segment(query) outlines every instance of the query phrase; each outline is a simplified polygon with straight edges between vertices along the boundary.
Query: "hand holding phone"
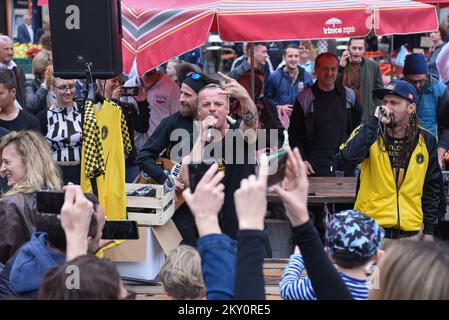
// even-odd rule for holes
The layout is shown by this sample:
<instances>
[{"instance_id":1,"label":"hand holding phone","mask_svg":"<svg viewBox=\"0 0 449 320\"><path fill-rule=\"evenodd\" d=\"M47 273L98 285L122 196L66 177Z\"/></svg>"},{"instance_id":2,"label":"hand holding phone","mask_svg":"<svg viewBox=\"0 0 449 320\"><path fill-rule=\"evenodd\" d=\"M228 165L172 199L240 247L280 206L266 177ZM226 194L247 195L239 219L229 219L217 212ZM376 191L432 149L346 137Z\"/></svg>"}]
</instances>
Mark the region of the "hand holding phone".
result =
<instances>
[{"instance_id":1,"label":"hand holding phone","mask_svg":"<svg viewBox=\"0 0 449 320\"><path fill-rule=\"evenodd\" d=\"M188 164L189 183L189 187L192 193L194 193L197 186L201 179L211 166L212 166L213 162L192 162Z\"/></svg>"},{"instance_id":2,"label":"hand holding phone","mask_svg":"<svg viewBox=\"0 0 449 320\"><path fill-rule=\"evenodd\" d=\"M340 66L342 67L346 67L347 63L350 62L350 54L349 50L344 50L346 51L343 51L340 61Z\"/></svg>"},{"instance_id":3,"label":"hand holding phone","mask_svg":"<svg viewBox=\"0 0 449 320\"><path fill-rule=\"evenodd\" d=\"M131 87L123 86L121 95L124 96L137 96L139 92L139 87L135 86Z\"/></svg>"},{"instance_id":4,"label":"hand holding phone","mask_svg":"<svg viewBox=\"0 0 449 320\"><path fill-rule=\"evenodd\" d=\"M280 182L282 182L285 176L285 172L288 156L288 150L281 150L269 156L268 155L269 173L267 182L267 186L269 187Z\"/></svg>"},{"instance_id":5,"label":"hand holding phone","mask_svg":"<svg viewBox=\"0 0 449 320\"><path fill-rule=\"evenodd\" d=\"M61 209L63 205L65 200L65 196L64 192L48 191L38 191L36 194L37 210L39 213L50 214L55 214L59 215L61 213Z\"/></svg>"}]
</instances>

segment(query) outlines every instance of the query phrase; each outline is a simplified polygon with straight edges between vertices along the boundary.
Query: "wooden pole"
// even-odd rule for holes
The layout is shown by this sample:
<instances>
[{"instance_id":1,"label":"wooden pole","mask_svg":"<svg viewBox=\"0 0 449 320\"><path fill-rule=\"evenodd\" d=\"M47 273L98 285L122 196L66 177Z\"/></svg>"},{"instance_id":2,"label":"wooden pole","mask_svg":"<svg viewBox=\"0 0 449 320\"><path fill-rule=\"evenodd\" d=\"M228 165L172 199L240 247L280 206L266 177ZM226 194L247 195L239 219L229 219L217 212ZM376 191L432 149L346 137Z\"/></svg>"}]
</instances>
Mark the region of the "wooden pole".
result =
<instances>
[{"instance_id":1,"label":"wooden pole","mask_svg":"<svg viewBox=\"0 0 449 320\"><path fill-rule=\"evenodd\" d=\"M255 81L254 62L254 43L250 43L250 53L251 67L250 71L251 85L251 97L254 102L255 102Z\"/></svg>"}]
</instances>

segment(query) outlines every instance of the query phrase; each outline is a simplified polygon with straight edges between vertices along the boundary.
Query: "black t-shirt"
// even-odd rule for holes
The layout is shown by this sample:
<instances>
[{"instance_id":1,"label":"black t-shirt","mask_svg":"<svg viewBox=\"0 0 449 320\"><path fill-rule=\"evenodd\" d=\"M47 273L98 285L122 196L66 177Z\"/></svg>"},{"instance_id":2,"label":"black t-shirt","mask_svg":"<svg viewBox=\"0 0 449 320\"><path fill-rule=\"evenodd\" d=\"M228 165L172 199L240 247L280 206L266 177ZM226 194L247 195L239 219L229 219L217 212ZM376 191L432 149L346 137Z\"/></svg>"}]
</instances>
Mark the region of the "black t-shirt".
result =
<instances>
[{"instance_id":1,"label":"black t-shirt","mask_svg":"<svg viewBox=\"0 0 449 320\"><path fill-rule=\"evenodd\" d=\"M33 115L23 110L19 110L19 114L15 119L7 121L0 119L0 127L4 128L10 131L33 130L40 133L40 124L38 119Z\"/></svg>"},{"instance_id":2,"label":"black t-shirt","mask_svg":"<svg viewBox=\"0 0 449 320\"><path fill-rule=\"evenodd\" d=\"M231 124L229 129L226 133L224 140L207 144L205 148L204 159L207 160L213 159L219 162L219 170L224 170L225 175L223 182L225 189L225 197L223 206L220 215L221 228L224 233L235 239L238 231L238 222L235 209L234 196L234 192L240 188L240 181L255 173L256 155L255 156L256 147L255 143L251 144L244 141L242 136L238 131L241 121L237 121L235 124Z\"/></svg>"},{"instance_id":3,"label":"black t-shirt","mask_svg":"<svg viewBox=\"0 0 449 320\"><path fill-rule=\"evenodd\" d=\"M331 164L335 155L338 150L341 139L342 125L344 125L341 102L341 98L336 89L328 92L316 88L317 92L315 100L313 104L314 110L313 136L311 145L311 149L308 158L311 163L321 167L322 166L330 167Z\"/></svg>"},{"instance_id":4,"label":"black t-shirt","mask_svg":"<svg viewBox=\"0 0 449 320\"><path fill-rule=\"evenodd\" d=\"M394 138L389 137L387 147L392 169L393 169L393 173L397 182L397 186L400 187L405 177L406 172L409 164L410 157L405 155L404 149L405 138Z\"/></svg>"}]
</instances>

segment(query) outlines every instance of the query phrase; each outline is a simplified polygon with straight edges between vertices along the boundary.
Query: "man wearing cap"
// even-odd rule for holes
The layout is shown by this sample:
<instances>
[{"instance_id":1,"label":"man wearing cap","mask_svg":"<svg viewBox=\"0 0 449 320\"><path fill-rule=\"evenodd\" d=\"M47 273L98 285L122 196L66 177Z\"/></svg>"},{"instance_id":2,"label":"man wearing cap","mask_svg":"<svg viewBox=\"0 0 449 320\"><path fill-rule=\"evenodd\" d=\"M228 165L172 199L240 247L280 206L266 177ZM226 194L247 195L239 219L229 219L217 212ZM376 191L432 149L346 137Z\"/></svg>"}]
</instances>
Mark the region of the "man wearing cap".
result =
<instances>
[{"instance_id":1,"label":"man wearing cap","mask_svg":"<svg viewBox=\"0 0 449 320\"><path fill-rule=\"evenodd\" d=\"M185 152L189 153L193 146L193 131L194 121L198 119L197 111L198 97L198 92L207 85L216 82L204 75L193 72L194 69L189 69L186 65L182 65L184 78L178 79L181 83L180 110L174 114L163 119L142 147L138 155L136 162L145 175L150 177L160 184L175 184L176 189L180 191L184 189L184 184L170 176L155 162L160 157L169 158L177 162L181 162L183 154L171 151ZM184 203L176 212L173 219L185 242L183 243L195 246L196 240L196 228L192 214ZM171 137L175 130L181 134L175 134ZM177 159L172 159L172 154Z\"/></svg>"},{"instance_id":2,"label":"man wearing cap","mask_svg":"<svg viewBox=\"0 0 449 320\"><path fill-rule=\"evenodd\" d=\"M404 72L404 79L414 86L417 92L417 116L421 126L431 132L438 140L438 160L441 167L443 164L443 158L445 153L449 148L449 91L445 84L429 73L427 60L423 54L414 53L407 56L405 60L403 74Z\"/></svg>"},{"instance_id":3,"label":"man wearing cap","mask_svg":"<svg viewBox=\"0 0 449 320\"><path fill-rule=\"evenodd\" d=\"M346 142L340 146L340 155L342 159L354 164L361 164L355 207L356 210L366 213L385 229L385 238L389 239L410 238L418 238L418 234L423 227L423 239L432 240L438 217L438 209L440 190L441 173L438 165L436 147L436 140L432 134L418 126L416 114L416 104L417 92L411 84L403 80L393 80L383 89L377 89L372 92L383 101L383 106L377 108L374 115L370 117L369 121L355 129Z\"/></svg>"}]
</instances>

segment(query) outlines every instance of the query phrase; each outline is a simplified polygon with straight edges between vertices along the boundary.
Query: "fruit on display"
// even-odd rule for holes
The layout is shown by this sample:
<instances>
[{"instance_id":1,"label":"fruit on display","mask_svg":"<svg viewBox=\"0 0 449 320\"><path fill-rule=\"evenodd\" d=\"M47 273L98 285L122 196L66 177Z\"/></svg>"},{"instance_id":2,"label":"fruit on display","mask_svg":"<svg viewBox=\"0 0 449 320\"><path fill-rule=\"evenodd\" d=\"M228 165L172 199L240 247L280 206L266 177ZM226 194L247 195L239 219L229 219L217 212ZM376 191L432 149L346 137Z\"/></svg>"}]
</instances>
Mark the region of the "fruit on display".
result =
<instances>
[{"instance_id":1,"label":"fruit on display","mask_svg":"<svg viewBox=\"0 0 449 320\"><path fill-rule=\"evenodd\" d=\"M42 50L42 46L40 44L24 43L20 44L18 43L14 43L14 59L30 59L34 58L35 55Z\"/></svg>"}]
</instances>

